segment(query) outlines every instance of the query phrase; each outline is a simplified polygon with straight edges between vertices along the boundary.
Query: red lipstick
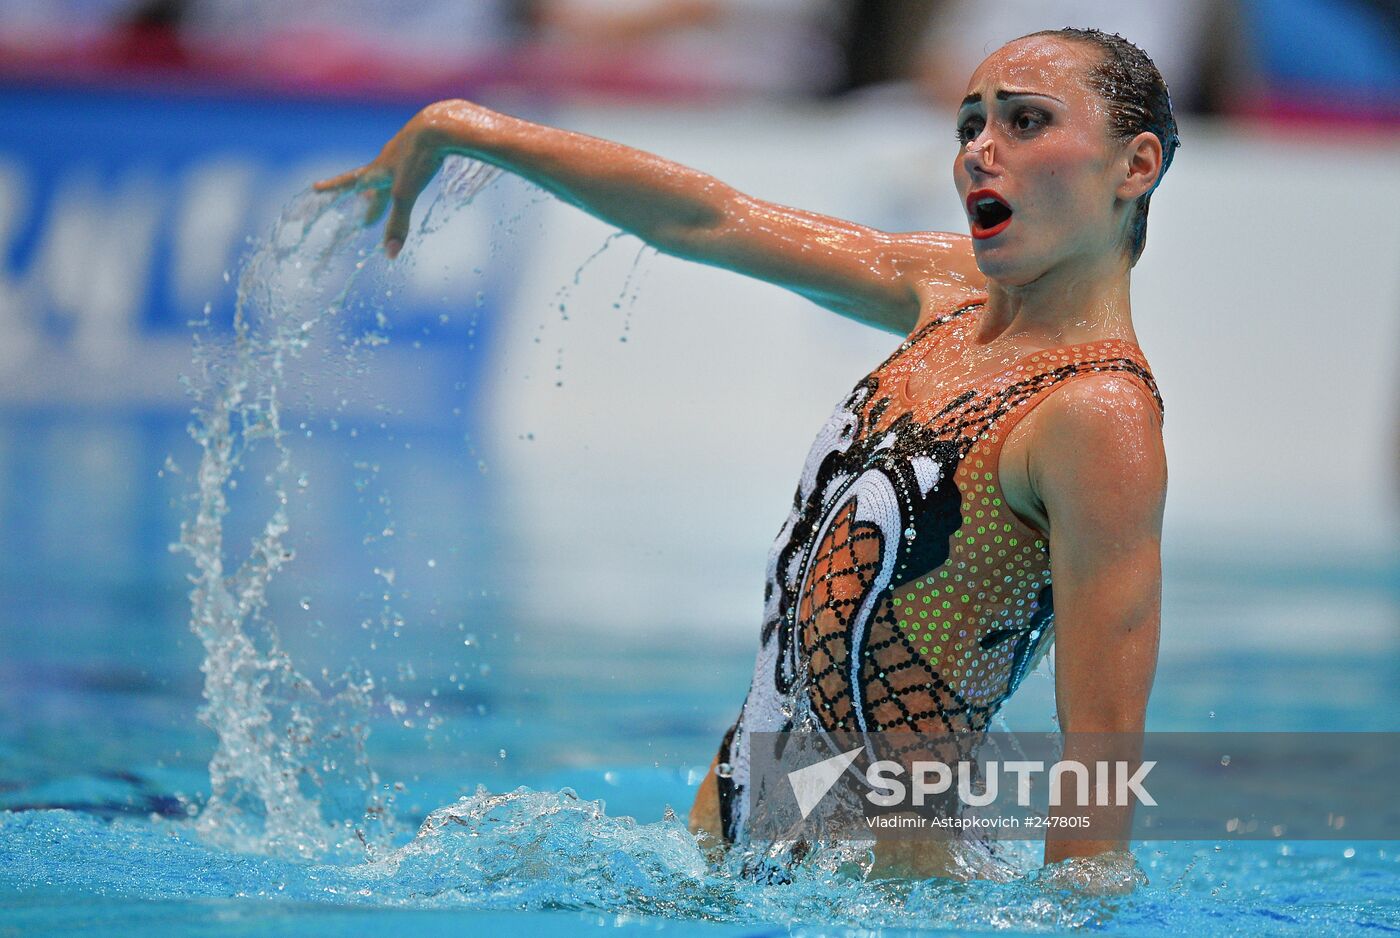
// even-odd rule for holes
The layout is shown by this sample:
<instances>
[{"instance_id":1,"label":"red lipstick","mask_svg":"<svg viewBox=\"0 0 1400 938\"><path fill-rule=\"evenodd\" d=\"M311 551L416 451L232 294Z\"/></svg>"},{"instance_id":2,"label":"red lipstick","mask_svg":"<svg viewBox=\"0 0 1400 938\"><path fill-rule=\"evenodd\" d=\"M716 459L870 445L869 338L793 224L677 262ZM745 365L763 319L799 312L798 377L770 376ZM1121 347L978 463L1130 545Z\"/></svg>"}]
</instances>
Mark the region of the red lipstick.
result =
<instances>
[{"instance_id":1,"label":"red lipstick","mask_svg":"<svg viewBox=\"0 0 1400 938\"><path fill-rule=\"evenodd\" d=\"M969 192L966 201L966 207L970 221L972 237L979 240L991 238L1003 232L1009 225L1012 219L1013 211L1009 204L995 190L984 188Z\"/></svg>"}]
</instances>

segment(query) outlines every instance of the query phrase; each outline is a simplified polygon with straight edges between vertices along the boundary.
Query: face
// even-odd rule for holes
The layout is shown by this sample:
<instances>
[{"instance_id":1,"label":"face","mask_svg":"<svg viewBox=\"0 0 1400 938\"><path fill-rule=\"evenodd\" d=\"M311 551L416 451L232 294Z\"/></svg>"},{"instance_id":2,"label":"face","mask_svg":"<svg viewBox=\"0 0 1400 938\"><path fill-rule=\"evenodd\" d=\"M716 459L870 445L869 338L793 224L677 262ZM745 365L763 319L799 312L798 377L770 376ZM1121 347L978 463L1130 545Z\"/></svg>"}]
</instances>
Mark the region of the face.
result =
<instances>
[{"instance_id":1,"label":"face","mask_svg":"<svg viewBox=\"0 0 1400 938\"><path fill-rule=\"evenodd\" d=\"M1092 46L1048 37L1034 37L1010 43L988 57L972 75L956 121L960 149L954 165L955 184L969 219L977 263L984 274L1006 286L1024 286L1063 264L1094 261L1113 251L1121 255L1128 204L1117 196L1126 163L1122 147L1110 139L1105 103L1086 81L1098 53Z\"/></svg>"}]
</instances>

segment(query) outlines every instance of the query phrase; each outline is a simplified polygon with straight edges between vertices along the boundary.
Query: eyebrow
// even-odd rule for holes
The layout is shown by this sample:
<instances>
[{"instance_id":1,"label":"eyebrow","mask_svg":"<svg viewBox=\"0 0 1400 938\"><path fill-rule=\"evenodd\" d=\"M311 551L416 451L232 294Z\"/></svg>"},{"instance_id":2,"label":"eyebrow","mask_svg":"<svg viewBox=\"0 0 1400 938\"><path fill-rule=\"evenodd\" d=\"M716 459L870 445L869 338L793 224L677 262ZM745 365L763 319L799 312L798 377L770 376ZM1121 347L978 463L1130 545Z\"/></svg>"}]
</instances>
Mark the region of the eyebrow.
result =
<instances>
[{"instance_id":1,"label":"eyebrow","mask_svg":"<svg viewBox=\"0 0 1400 938\"><path fill-rule=\"evenodd\" d=\"M1062 100L1054 96L1040 92L999 89L995 95L997 100L1004 101L1017 97L1041 97L1056 101L1063 104ZM960 104L960 109L967 106L981 102L982 98L981 93L972 93L965 97Z\"/></svg>"}]
</instances>

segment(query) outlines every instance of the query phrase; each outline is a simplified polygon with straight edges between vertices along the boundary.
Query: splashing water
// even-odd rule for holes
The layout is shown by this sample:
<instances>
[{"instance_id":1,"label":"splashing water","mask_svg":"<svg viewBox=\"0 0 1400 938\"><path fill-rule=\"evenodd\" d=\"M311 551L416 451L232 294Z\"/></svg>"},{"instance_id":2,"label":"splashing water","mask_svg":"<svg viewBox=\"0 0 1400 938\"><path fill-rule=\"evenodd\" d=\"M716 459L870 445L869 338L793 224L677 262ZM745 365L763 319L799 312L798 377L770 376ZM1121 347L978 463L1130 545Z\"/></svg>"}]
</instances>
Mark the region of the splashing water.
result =
<instances>
[{"instance_id":1,"label":"splashing water","mask_svg":"<svg viewBox=\"0 0 1400 938\"><path fill-rule=\"evenodd\" d=\"M624 311L622 334L618 337L620 342L627 342L627 335L631 327L631 318L644 281L649 270L648 261L657 255L657 250L643 241L628 272L619 296L612 304L612 309Z\"/></svg>"},{"instance_id":2,"label":"splashing water","mask_svg":"<svg viewBox=\"0 0 1400 938\"><path fill-rule=\"evenodd\" d=\"M617 241L627 236L626 232L619 230L608 234L600 246L587 256L576 269L571 281L560 286L552 300L552 306L558 311L561 322L569 322L569 305L574 289L580 285L585 271ZM562 342L557 348L554 367L555 377L554 386L561 389L564 385L563 379L565 347ZM546 326L542 322L539 327L542 332ZM536 337L535 342L540 343L542 338Z\"/></svg>"},{"instance_id":3,"label":"splashing water","mask_svg":"<svg viewBox=\"0 0 1400 938\"><path fill-rule=\"evenodd\" d=\"M250 627L267 613L269 582L294 555L284 544L292 492L292 454L281 421L280 398L288 359L305 350L321 316L334 312L334 303L308 311L302 296L316 293L331 273L331 260L353 231L347 215L327 212L332 198L306 196L293 202L280 219L271 238L255 252L239 277L232 349L220 357L218 346L196 343L195 419L190 432L201 448L196 515L182 526L180 545L195 563L191 625L204 647L205 703L199 718L219 736L210 767L211 795L198 820L200 831L230 846L319 857L331 845L315 796L304 791L302 766L315 732L306 702L313 684L297 672L271 632L270 647L260 650ZM244 561L227 573L225 526L235 473L260 444L271 448L274 464L263 480L274 506ZM289 693L293 703L286 724L275 713Z\"/></svg>"},{"instance_id":4,"label":"splashing water","mask_svg":"<svg viewBox=\"0 0 1400 938\"><path fill-rule=\"evenodd\" d=\"M1203 895L1223 877L1246 876L1258 858L1245 849L1177 848L1170 865L1180 867L1191 855L1212 857L1209 873L1191 869L1128 896L1095 895L1091 885L1111 875L1124 882L1140 878L1135 870L1076 860L1006 882L963 883L951 880L870 879L860 850L833 847L814 851L799 865L783 864L781 856L733 850L723 858L707 857L673 813L649 824L607 814L604 802L582 799L571 791L543 792L521 788L502 794L479 792L431 813L412 842L373 861L350 864L293 861L267 856L237 857L193 843L178 825L120 820L111 825L65 812L30 812L0 819L0 858L36 864L36 875L59 878L77 873L95 895L138 899L215 898L232 895L318 905L514 912L582 912L716 923L816 925L829 935L831 927L939 929L942 934L994 931L1018 933L1088 928L1137 934L1168 934L1240 924L1239 933L1278 933L1284 917L1251 922L1258 894L1222 894L1193 909L1189 896ZM1383 861L1348 872L1323 855L1292 859L1293 883L1278 885L1298 911L1295 933L1328 933L1347 919L1327 912L1336 876L1357 886L1387 864ZM122 862L113 863L100 849L105 844Z\"/></svg>"},{"instance_id":5,"label":"splashing water","mask_svg":"<svg viewBox=\"0 0 1400 938\"><path fill-rule=\"evenodd\" d=\"M342 311L369 252L361 248L355 261L349 248L360 229L357 200L348 195L303 194L289 204L265 241L255 247L238 279L231 346L196 334L194 378L186 381L195 401L191 434L202 450L194 516L182 525L179 546L194 562L191 627L204 646L204 704L199 717L219 738L209 766L211 793L195 824L210 841L234 849L308 858L369 851L372 856L393 834L392 809L366 756L367 716L376 686L370 674L342 675L337 692L327 695L298 671L282 647L269 613L269 585L295 554L288 544L290 504L306 484L294 468L293 454L281 415L290 364L310 348L327 320ZM246 556L235 563L226 527L239 474L251 475L254 467L266 468L260 479L266 517ZM455 159L444 167L444 185L424 224L440 224L443 195L464 206L499 173L472 161ZM348 785L360 801L343 817L329 817L322 797L336 785ZM337 744L349 752L328 754Z\"/></svg>"}]
</instances>

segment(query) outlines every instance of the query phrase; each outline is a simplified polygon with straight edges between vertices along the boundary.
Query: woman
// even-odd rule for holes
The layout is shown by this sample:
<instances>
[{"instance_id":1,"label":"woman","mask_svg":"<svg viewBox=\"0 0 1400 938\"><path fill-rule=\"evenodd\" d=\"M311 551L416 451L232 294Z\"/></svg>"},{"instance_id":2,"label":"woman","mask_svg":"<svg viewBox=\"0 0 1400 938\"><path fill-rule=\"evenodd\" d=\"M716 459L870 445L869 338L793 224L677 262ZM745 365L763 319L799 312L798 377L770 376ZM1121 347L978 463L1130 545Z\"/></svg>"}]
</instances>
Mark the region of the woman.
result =
<instances>
[{"instance_id":1,"label":"woman","mask_svg":"<svg viewBox=\"0 0 1400 938\"><path fill-rule=\"evenodd\" d=\"M788 729L804 715L828 730L980 733L1058 632L1057 709L1064 733L1141 733L1155 667L1160 607L1160 531L1166 484L1160 397L1132 330L1129 275L1144 246L1148 201L1178 145L1167 88L1147 55L1122 39L1092 30L1059 30L1025 36L995 51L972 75L958 114L954 178L973 237L931 232L893 234L751 198L702 173L617 144L524 122L459 100L428 106L393 138L373 163L317 186L369 188L371 224L388 210L384 249L393 258L404 245L412 203L449 153L464 154L508 169L667 252L784 285L822 306L908 338L840 404L813 445L788 518L770 555L760 651L749 695L697 796L691 828L731 840L744 835L750 733ZM1126 848L1126 825L1104 840L1047 839L1046 862ZM935 873L943 859L925 856L913 866Z\"/></svg>"}]
</instances>

